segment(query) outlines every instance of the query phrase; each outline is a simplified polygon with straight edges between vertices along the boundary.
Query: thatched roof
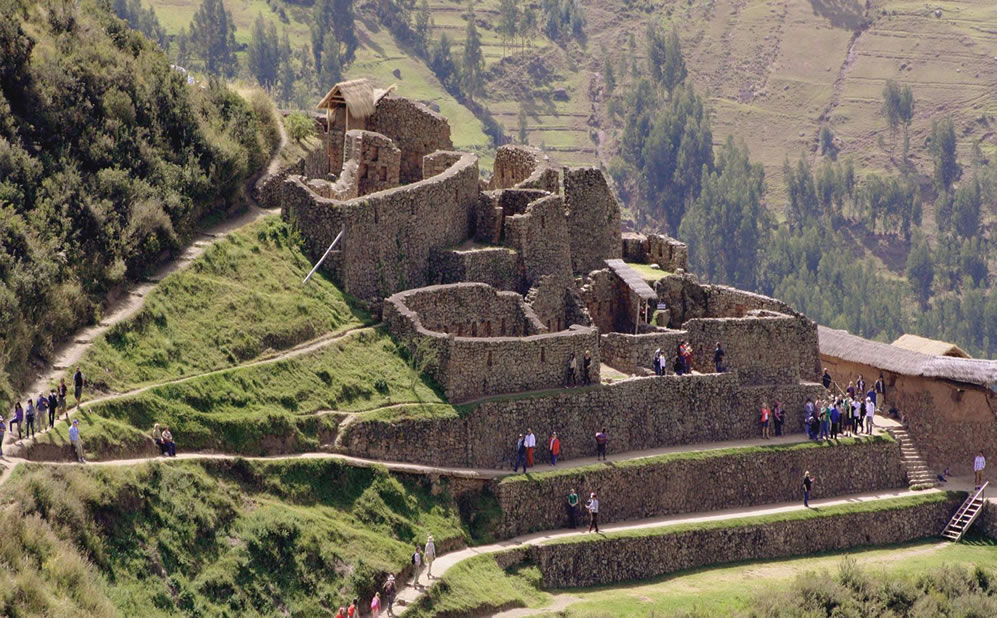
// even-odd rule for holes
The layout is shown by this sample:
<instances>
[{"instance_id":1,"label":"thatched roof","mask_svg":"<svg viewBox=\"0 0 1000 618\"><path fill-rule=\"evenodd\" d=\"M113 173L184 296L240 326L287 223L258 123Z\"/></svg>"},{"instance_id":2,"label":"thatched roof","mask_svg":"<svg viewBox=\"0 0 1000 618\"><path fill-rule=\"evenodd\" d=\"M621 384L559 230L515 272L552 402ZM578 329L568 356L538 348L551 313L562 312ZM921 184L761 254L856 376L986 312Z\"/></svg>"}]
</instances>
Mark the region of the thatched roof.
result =
<instances>
[{"instance_id":1,"label":"thatched roof","mask_svg":"<svg viewBox=\"0 0 1000 618\"><path fill-rule=\"evenodd\" d=\"M997 383L997 360L970 359L931 355L858 337L841 330L836 330L818 325L819 345L821 355L834 357L903 375L945 379L972 384L991 386Z\"/></svg>"},{"instance_id":2,"label":"thatched roof","mask_svg":"<svg viewBox=\"0 0 1000 618\"><path fill-rule=\"evenodd\" d=\"M361 78L335 84L316 107L320 109L329 109L346 104L352 116L359 118L366 118L374 112L375 106L375 94L372 82L366 78Z\"/></svg>"},{"instance_id":3,"label":"thatched roof","mask_svg":"<svg viewBox=\"0 0 1000 618\"><path fill-rule=\"evenodd\" d=\"M963 358L972 358L969 354L953 343L931 339L911 334L904 334L892 343L892 345L906 349L934 356L945 356Z\"/></svg>"}]
</instances>

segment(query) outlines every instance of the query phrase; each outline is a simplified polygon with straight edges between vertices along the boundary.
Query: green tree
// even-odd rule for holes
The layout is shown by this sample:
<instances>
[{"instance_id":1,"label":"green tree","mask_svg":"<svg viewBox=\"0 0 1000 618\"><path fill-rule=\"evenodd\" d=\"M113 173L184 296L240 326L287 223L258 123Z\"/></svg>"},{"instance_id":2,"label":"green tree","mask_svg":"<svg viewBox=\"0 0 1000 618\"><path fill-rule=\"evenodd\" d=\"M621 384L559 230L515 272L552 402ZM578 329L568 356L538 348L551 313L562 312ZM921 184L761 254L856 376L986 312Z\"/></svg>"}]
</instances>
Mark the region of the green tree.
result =
<instances>
[{"instance_id":1,"label":"green tree","mask_svg":"<svg viewBox=\"0 0 1000 618\"><path fill-rule=\"evenodd\" d=\"M445 87L447 89L454 87L455 83L455 69L454 62L451 51L451 41L446 33L442 33L437 43L431 51L430 64L431 69Z\"/></svg>"},{"instance_id":2,"label":"green tree","mask_svg":"<svg viewBox=\"0 0 1000 618\"><path fill-rule=\"evenodd\" d=\"M953 183L961 176L961 170L957 162L956 151L956 138L951 118L947 117L943 120L935 120L932 125L929 147L933 157L935 182L939 191L950 191Z\"/></svg>"},{"instance_id":3,"label":"green tree","mask_svg":"<svg viewBox=\"0 0 1000 618\"><path fill-rule=\"evenodd\" d=\"M499 23L497 26L497 32L501 36L504 56L507 54L507 45L509 41L513 41L518 32L518 23L519 13L516 0L501 0L499 8Z\"/></svg>"},{"instance_id":4,"label":"green tree","mask_svg":"<svg viewBox=\"0 0 1000 618\"><path fill-rule=\"evenodd\" d=\"M931 293L934 277L934 266L929 245L922 235L917 234L912 242L906 264L906 276L914 293L922 305L926 305Z\"/></svg>"},{"instance_id":5,"label":"green tree","mask_svg":"<svg viewBox=\"0 0 1000 618\"><path fill-rule=\"evenodd\" d=\"M279 65L277 77L278 83L278 98L285 106L289 105L294 93L296 74L293 64L293 56L287 30L283 30L281 41L279 44Z\"/></svg>"},{"instance_id":6,"label":"green tree","mask_svg":"<svg viewBox=\"0 0 1000 618\"><path fill-rule=\"evenodd\" d=\"M289 137L299 142L315 134L315 122L303 113L296 112L287 115L284 119L284 123Z\"/></svg>"},{"instance_id":7,"label":"green tree","mask_svg":"<svg viewBox=\"0 0 1000 618\"><path fill-rule=\"evenodd\" d=\"M324 45L321 55L320 74L320 82L326 86L329 86L342 80L342 62L339 52L340 46L336 45Z\"/></svg>"},{"instance_id":8,"label":"green tree","mask_svg":"<svg viewBox=\"0 0 1000 618\"><path fill-rule=\"evenodd\" d=\"M471 1L466 14L467 24L462 66L462 83L463 89L468 96L475 96L480 94L483 86L484 61L481 48L481 39L476 24L475 15Z\"/></svg>"},{"instance_id":9,"label":"green tree","mask_svg":"<svg viewBox=\"0 0 1000 618\"><path fill-rule=\"evenodd\" d=\"M662 84L672 93L675 87L683 83L687 76L686 66L681 48L678 34L675 27L668 36L666 42L666 55L662 70Z\"/></svg>"},{"instance_id":10,"label":"green tree","mask_svg":"<svg viewBox=\"0 0 1000 618\"><path fill-rule=\"evenodd\" d=\"M655 83L662 84L664 76L664 66L666 62L667 50L667 45L665 37L655 23L651 21L647 26L646 34L648 67L649 73Z\"/></svg>"},{"instance_id":11,"label":"green tree","mask_svg":"<svg viewBox=\"0 0 1000 618\"><path fill-rule=\"evenodd\" d=\"M606 51L603 53L604 57L603 75L606 89L606 96L611 97L616 86L616 82L614 68L611 61L610 55Z\"/></svg>"},{"instance_id":12,"label":"green tree","mask_svg":"<svg viewBox=\"0 0 1000 618\"><path fill-rule=\"evenodd\" d=\"M530 46L538 28L538 16L532 4L525 4L519 17L519 24L518 29L522 44L522 52L525 46Z\"/></svg>"},{"instance_id":13,"label":"green tree","mask_svg":"<svg viewBox=\"0 0 1000 618\"><path fill-rule=\"evenodd\" d=\"M237 69L235 27L231 15L220 0L203 0L192 20L190 28L190 44L203 61L206 72L215 75L233 76Z\"/></svg>"},{"instance_id":14,"label":"green tree","mask_svg":"<svg viewBox=\"0 0 1000 618\"><path fill-rule=\"evenodd\" d=\"M277 83L281 60L281 50L276 27L273 22L266 22L259 13L251 29L251 39L247 49L247 58L249 69L260 85L269 90Z\"/></svg>"},{"instance_id":15,"label":"green tree","mask_svg":"<svg viewBox=\"0 0 1000 618\"><path fill-rule=\"evenodd\" d=\"M416 46L422 56L426 58L429 54L430 35L432 31L434 24L430 9L427 0L421 0L415 19L414 28L414 34Z\"/></svg>"},{"instance_id":16,"label":"green tree","mask_svg":"<svg viewBox=\"0 0 1000 618\"><path fill-rule=\"evenodd\" d=\"M819 200L814 179L803 152L796 167L792 168L786 157L783 168L788 198L786 213L788 219L796 228L801 229L807 222L818 219L820 213Z\"/></svg>"},{"instance_id":17,"label":"green tree","mask_svg":"<svg viewBox=\"0 0 1000 618\"><path fill-rule=\"evenodd\" d=\"M828 126L824 126L821 131L820 136L820 150L821 154L832 159L836 157L837 153L837 149L834 140L834 135L832 131Z\"/></svg>"},{"instance_id":18,"label":"green tree","mask_svg":"<svg viewBox=\"0 0 1000 618\"><path fill-rule=\"evenodd\" d=\"M956 192L952 212L952 220L955 231L961 238L973 238L979 235L982 200L979 183L974 177L962 182Z\"/></svg>"},{"instance_id":19,"label":"green tree","mask_svg":"<svg viewBox=\"0 0 1000 618\"><path fill-rule=\"evenodd\" d=\"M518 139L521 144L528 144L527 114L525 109L522 104L519 109L518 120Z\"/></svg>"}]
</instances>

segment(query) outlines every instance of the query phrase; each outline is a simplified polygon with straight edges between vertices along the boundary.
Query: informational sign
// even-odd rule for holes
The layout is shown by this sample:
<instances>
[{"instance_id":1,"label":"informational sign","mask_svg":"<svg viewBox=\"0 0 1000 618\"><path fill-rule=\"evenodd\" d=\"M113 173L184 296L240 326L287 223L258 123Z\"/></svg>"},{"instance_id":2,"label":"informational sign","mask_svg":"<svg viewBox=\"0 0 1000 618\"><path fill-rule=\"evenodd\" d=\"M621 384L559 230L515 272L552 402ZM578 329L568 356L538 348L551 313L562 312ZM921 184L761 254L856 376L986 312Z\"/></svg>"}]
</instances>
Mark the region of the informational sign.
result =
<instances>
[{"instance_id":1,"label":"informational sign","mask_svg":"<svg viewBox=\"0 0 1000 618\"><path fill-rule=\"evenodd\" d=\"M662 302L661 302L657 304L657 310L665 310L666 308L666 304Z\"/></svg>"}]
</instances>

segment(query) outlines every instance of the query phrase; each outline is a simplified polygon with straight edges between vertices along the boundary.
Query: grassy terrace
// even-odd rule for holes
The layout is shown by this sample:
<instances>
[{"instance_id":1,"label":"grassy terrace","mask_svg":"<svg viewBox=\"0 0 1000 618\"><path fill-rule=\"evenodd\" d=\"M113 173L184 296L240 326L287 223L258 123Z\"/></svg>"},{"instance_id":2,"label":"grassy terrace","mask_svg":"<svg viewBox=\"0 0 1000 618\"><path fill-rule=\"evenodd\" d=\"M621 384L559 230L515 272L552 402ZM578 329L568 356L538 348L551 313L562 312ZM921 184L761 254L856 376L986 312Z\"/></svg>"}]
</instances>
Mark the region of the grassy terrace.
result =
<instances>
[{"instance_id":1,"label":"grassy terrace","mask_svg":"<svg viewBox=\"0 0 1000 618\"><path fill-rule=\"evenodd\" d=\"M0 615L9 616L331 616L354 597L369 598L376 582L407 567L412 546L433 534L440 548L464 544L471 539L447 490L433 496L430 488L375 468L358 468L331 461L284 462L175 462L111 468L21 466L0 493L0 559L7 567L0 570Z\"/></svg>"},{"instance_id":2,"label":"grassy terrace","mask_svg":"<svg viewBox=\"0 0 1000 618\"><path fill-rule=\"evenodd\" d=\"M835 441L813 442L768 446L757 446L739 447L694 451L685 451L622 461L605 462L578 467L533 473L529 475L511 475L503 478L500 483L509 483L540 482L550 479L568 476L574 476L591 472L596 473L603 471L610 467L622 468L654 465L681 461L706 460L736 455L747 456L757 454L817 449L822 448L842 448L877 443L890 443L895 441L889 434L885 433L863 438L846 438Z\"/></svg>"},{"instance_id":3,"label":"grassy terrace","mask_svg":"<svg viewBox=\"0 0 1000 618\"><path fill-rule=\"evenodd\" d=\"M304 287L300 281L312 265L299 249L296 238L279 218L270 216L213 244L190 268L167 276L146 298L143 308L133 317L112 327L106 334L97 339L80 364L92 387L102 390L122 392L143 385L233 366L279 351L324 334L361 325L372 320L329 280L316 276Z\"/></svg>"}]
</instances>

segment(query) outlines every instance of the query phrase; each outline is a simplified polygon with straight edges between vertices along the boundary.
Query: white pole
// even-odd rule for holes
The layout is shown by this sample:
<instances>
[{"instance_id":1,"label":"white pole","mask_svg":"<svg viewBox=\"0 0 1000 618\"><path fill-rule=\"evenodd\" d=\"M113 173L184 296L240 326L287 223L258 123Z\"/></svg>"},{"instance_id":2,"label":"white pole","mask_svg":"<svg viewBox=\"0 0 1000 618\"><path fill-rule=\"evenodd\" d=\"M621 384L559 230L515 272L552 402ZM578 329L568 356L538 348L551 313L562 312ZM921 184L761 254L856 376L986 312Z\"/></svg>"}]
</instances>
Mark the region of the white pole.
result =
<instances>
[{"instance_id":1,"label":"white pole","mask_svg":"<svg viewBox=\"0 0 1000 618\"><path fill-rule=\"evenodd\" d=\"M303 286L310 279L327 257L335 245L340 239L345 231L343 227L320 259L308 274L302 282Z\"/></svg>"}]
</instances>

